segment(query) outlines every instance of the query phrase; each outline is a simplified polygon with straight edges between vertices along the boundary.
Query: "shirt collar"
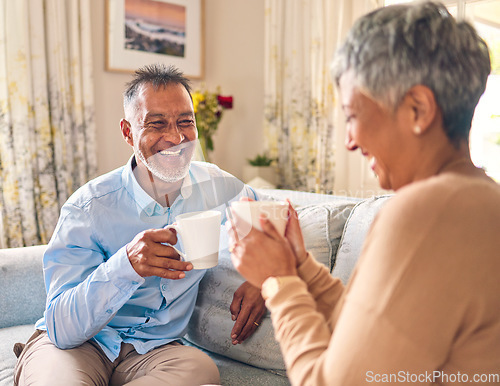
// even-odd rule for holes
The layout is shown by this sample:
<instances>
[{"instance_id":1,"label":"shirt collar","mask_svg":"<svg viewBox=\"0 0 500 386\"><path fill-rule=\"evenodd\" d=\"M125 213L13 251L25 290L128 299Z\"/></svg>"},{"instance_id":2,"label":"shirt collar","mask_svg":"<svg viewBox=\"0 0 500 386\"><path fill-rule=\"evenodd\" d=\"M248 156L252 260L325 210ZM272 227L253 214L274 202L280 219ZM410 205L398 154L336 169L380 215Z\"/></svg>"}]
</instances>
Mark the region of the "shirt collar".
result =
<instances>
[{"instance_id":1,"label":"shirt collar","mask_svg":"<svg viewBox=\"0 0 500 386\"><path fill-rule=\"evenodd\" d=\"M125 187L128 192L137 205L137 209L139 213L144 212L149 216L153 215L155 208L156 201L144 191L137 181L133 173L133 168L136 164L135 158L133 154L122 171L122 180Z\"/></svg>"},{"instance_id":2,"label":"shirt collar","mask_svg":"<svg viewBox=\"0 0 500 386\"><path fill-rule=\"evenodd\" d=\"M190 169L188 173L184 179L180 190L180 196L182 199L186 199L190 197L192 193L193 189L193 179L192 175L191 166Z\"/></svg>"},{"instance_id":3,"label":"shirt collar","mask_svg":"<svg viewBox=\"0 0 500 386\"><path fill-rule=\"evenodd\" d=\"M125 166L122 173L122 179L125 187L137 205L138 212L145 212L148 216L163 215L168 211L168 208L164 207L159 204L148 194L141 187L134 176L133 169L136 165L135 157L133 154ZM184 179L180 190L180 194L175 201L182 199L186 199L191 196L193 189L193 185L196 181L192 174L191 167L190 170Z\"/></svg>"}]
</instances>

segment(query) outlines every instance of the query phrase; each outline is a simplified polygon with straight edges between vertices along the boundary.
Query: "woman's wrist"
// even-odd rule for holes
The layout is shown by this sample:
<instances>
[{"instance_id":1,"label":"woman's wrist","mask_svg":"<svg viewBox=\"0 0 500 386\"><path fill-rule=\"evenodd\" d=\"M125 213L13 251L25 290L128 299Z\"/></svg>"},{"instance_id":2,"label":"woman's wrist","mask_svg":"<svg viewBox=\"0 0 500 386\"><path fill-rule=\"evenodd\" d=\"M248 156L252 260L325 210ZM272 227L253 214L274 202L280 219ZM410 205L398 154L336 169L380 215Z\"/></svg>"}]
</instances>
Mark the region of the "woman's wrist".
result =
<instances>
[{"instance_id":1,"label":"woman's wrist","mask_svg":"<svg viewBox=\"0 0 500 386\"><path fill-rule=\"evenodd\" d=\"M300 266L304 264L308 258L309 257L309 253L308 251L304 251L304 253L299 256L296 257L296 266L297 270L298 270Z\"/></svg>"},{"instance_id":2,"label":"woman's wrist","mask_svg":"<svg viewBox=\"0 0 500 386\"><path fill-rule=\"evenodd\" d=\"M296 282L298 278L295 274L291 276L273 276L269 277L264 281L262 285L261 292L263 299L266 300L272 297L282 289L287 284L292 282Z\"/></svg>"}]
</instances>

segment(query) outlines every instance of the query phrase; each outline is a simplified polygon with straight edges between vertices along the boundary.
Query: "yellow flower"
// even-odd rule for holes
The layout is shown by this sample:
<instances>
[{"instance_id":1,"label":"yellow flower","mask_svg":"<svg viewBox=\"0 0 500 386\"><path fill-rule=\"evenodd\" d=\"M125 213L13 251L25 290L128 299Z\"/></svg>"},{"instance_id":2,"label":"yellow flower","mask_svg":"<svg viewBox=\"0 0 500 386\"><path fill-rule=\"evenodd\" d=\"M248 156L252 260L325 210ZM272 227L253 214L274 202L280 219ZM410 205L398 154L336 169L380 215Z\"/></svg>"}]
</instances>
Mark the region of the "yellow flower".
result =
<instances>
[{"instance_id":1,"label":"yellow flower","mask_svg":"<svg viewBox=\"0 0 500 386\"><path fill-rule=\"evenodd\" d=\"M203 86L200 90L195 90L192 94L193 106L200 144L202 148L205 160L208 160L208 152L213 150L213 136L217 129L223 113L223 110L232 108L232 97L225 97L220 95L220 90L218 87L216 92L210 92Z\"/></svg>"},{"instance_id":2,"label":"yellow flower","mask_svg":"<svg viewBox=\"0 0 500 386\"><path fill-rule=\"evenodd\" d=\"M199 103L204 101L206 96L198 91L194 91L196 92L192 93L193 105L194 113L196 114L198 111L198 107Z\"/></svg>"}]
</instances>

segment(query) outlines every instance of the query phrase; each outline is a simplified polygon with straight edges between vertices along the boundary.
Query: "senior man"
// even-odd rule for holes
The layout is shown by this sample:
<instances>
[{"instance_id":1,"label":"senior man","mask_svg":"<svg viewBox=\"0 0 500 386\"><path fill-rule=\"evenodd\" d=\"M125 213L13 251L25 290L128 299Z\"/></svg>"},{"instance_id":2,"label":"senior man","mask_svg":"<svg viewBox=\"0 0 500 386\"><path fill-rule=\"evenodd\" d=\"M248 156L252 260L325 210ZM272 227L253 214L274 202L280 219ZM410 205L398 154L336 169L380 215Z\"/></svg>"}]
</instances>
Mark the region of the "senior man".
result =
<instances>
[{"instance_id":1,"label":"senior man","mask_svg":"<svg viewBox=\"0 0 500 386\"><path fill-rule=\"evenodd\" d=\"M43 318L36 323L36 331L20 354L15 372L15 385L73 385L77 384L112 385L197 385L219 382L219 372L213 361L201 351L180 342L193 311L200 281L206 270L194 270L191 263L180 260L179 255L171 246L177 243L175 231L163 229L182 213L212 209L221 211L224 223L226 204L243 196L257 198L254 192L235 178L211 164L192 161L197 137L197 131L189 83L178 69L161 65L151 65L138 70L124 93L125 118L120 123L123 138L133 149L133 155L127 164L84 185L63 206L58 224L43 259L47 296L46 309ZM227 338L239 344L254 331L266 309L258 290L245 282L237 291L231 308L235 325Z\"/></svg>"}]
</instances>

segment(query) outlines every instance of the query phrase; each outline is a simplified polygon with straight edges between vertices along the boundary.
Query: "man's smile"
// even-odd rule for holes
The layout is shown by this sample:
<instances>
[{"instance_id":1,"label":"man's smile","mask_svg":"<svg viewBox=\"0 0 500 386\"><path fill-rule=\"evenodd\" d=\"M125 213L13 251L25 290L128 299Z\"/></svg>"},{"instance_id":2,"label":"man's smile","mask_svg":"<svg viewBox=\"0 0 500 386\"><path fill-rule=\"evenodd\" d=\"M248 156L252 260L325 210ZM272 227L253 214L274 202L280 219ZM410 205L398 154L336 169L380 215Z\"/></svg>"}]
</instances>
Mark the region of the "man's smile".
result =
<instances>
[{"instance_id":1,"label":"man's smile","mask_svg":"<svg viewBox=\"0 0 500 386\"><path fill-rule=\"evenodd\" d=\"M179 148L176 150L172 150L168 149L158 152L162 155L167 156L175 156L180 155L183 149L179 149Z\"/></svg>"}]
</instances>

